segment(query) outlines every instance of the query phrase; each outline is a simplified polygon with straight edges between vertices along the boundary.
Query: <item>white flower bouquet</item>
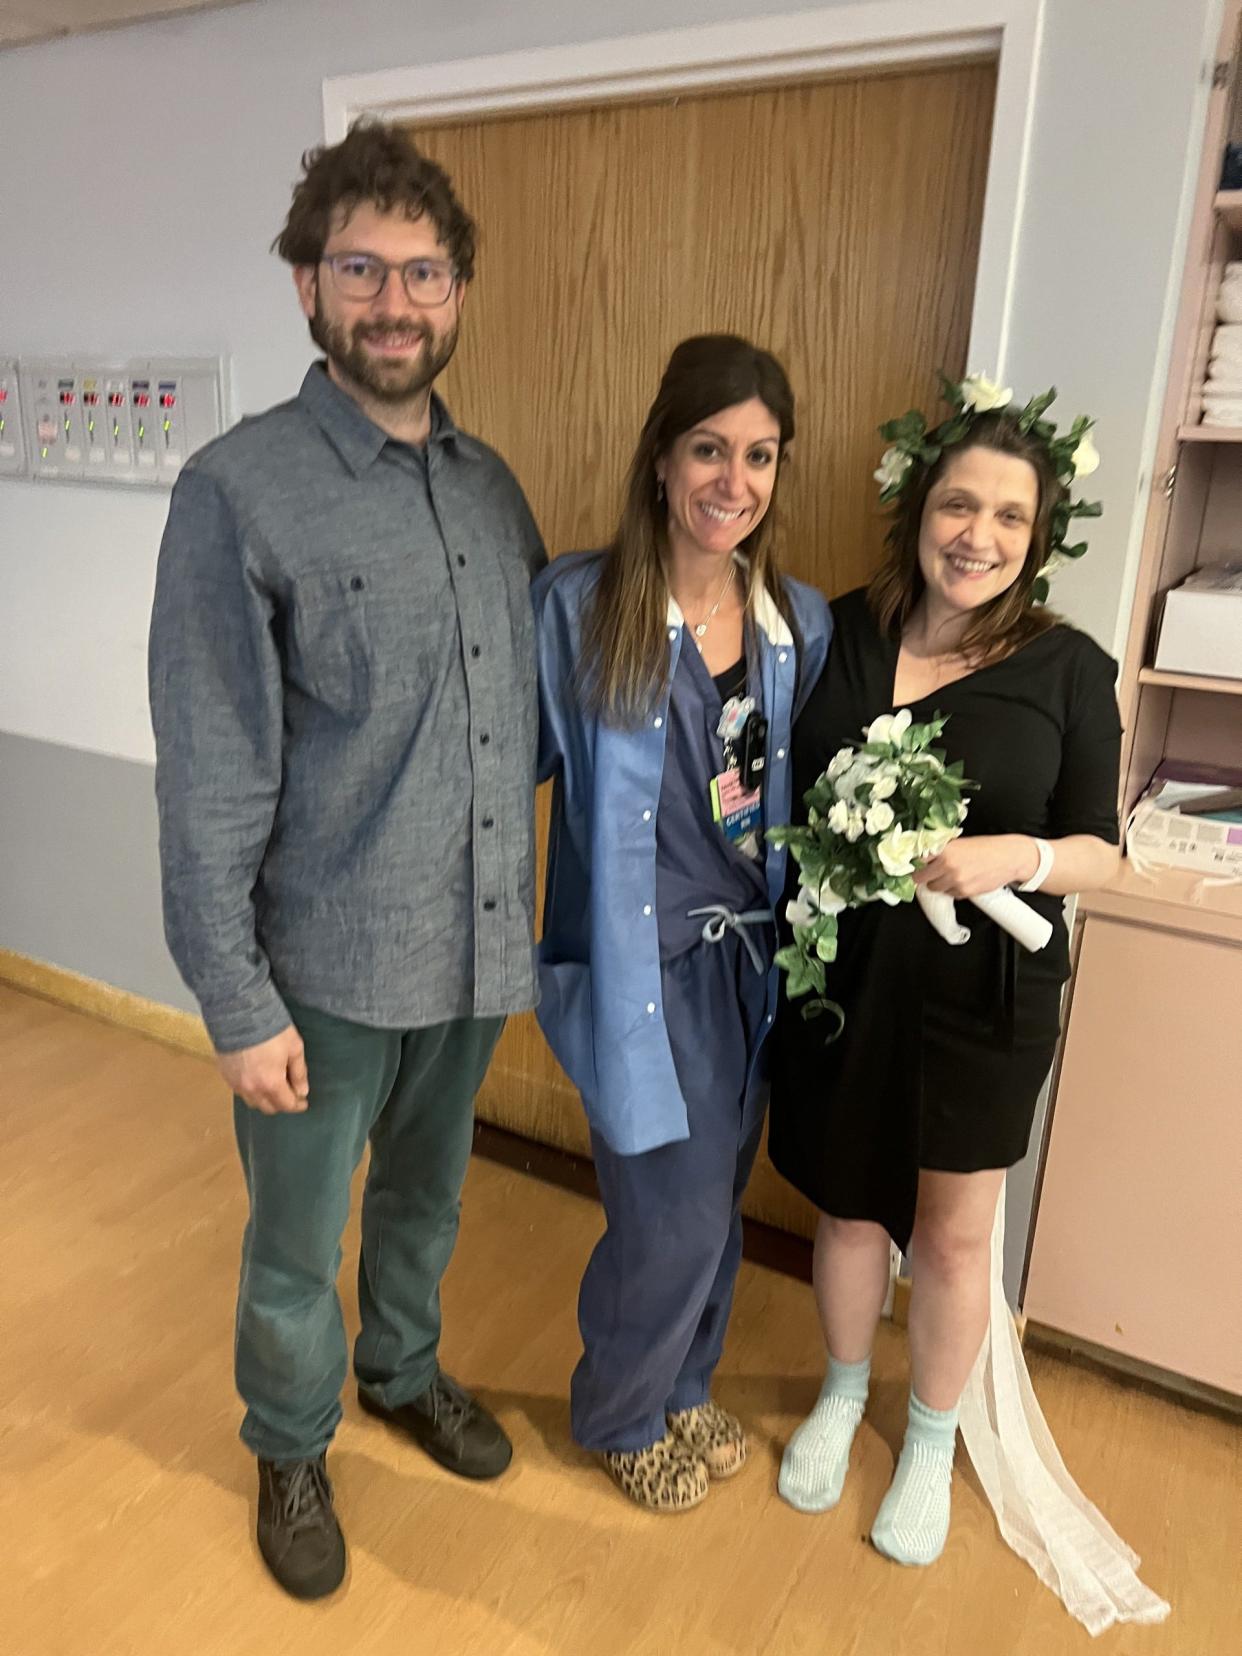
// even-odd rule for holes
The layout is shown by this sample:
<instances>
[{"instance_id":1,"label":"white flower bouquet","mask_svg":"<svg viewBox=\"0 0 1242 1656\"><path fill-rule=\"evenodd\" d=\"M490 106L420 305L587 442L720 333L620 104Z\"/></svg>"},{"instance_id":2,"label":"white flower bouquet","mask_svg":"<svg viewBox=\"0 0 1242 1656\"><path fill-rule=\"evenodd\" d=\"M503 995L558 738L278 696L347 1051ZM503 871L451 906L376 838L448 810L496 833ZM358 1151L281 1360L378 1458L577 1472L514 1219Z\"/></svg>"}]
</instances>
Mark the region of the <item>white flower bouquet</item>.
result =
<instances>
[{"instance_id":1,"label":"white flower bouquet","mask_svg":"<svg viewBox=\"0 0 1242 1656\"><path fill-rule=\"evenodd\" d=\"M787 975L787 992L792 999L814 990L819 998L807 1007L807 1015L832 1010L844 1024L840 1007L825 998L825 966L837 957L837 917L842 910L878 901L895 907L916 897L914 872L960 834L968 810L964 794L973 785L963 777L961 763L946 764L944 752L933 745L948 721L943 715L916 726L908 709L879 717L863 731L863 746L842 748L807 794L808 824L769 830L768 838L788 846L800 872L800 891L786 911L795 939L775 956Z\"/></svg>"},{"instance_id":2,"label":"white flower bouquet","mask_svg":"<svg viewBox=\"0 0 1242 1656\"><path fill-rule=\"evenodd\" d=\"M957 923L953 899L917 886L913 874L961 834L968 808L964 795L976 785L964 777L961 762L946 763L944 752L933 745L948 721L938 713L927 723L915 724L908 709L880 717L864 730L863 746L842 748L807 794L808 824L770 829L767 838L788 846L799 868L800 890L786 910L794 941L777 952L776 962L787 974L787 992L791 999L816 991L804 1014L832 1013L839 1022L833 1037L845 1026L841 1007L826 997L825 967L836 958L838 914L877 901L893 906L917 899L928 921L946 942L957 946L969 940L970 931ZM1028 949L1043 948L1052 933L1051 925L1007 889L980 894L972 901Z\"/></svg>"}]
</instances>

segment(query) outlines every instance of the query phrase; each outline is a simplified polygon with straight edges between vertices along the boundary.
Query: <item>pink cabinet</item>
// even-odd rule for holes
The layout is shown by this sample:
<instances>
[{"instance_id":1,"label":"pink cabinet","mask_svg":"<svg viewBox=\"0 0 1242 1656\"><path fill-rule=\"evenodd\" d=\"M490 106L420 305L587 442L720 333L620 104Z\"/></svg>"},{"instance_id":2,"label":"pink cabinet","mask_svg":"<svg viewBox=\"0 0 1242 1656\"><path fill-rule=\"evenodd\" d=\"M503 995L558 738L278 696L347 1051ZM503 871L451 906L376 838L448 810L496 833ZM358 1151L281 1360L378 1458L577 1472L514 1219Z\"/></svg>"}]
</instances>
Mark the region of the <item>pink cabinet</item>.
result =
<instances>
[{"instance_id":1,"label":"pink cabinet","mask_svg":"<svg viewBox=\"0 0 1242 1656\"><path fill-rule=\"evenodd\" d=\"M1242 1290L1237 1259L1242 1212L1242 944L1089 914L1082 930L1024 1303L1027 1318L1134 1359L1234 1393L1242 1393Z\"/></svg>"}]
</instances>

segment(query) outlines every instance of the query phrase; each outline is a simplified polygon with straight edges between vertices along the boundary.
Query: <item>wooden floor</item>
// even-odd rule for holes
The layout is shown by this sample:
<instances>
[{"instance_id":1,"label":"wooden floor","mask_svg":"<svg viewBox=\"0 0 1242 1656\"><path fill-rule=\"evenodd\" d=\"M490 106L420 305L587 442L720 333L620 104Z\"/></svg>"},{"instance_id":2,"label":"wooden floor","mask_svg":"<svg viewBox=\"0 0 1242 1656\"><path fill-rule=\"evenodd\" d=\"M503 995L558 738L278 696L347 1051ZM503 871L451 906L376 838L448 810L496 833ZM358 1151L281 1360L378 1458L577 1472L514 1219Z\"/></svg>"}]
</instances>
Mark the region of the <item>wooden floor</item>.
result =
<instances>
[{"instance_id":1,"label":"wooden floor","mask_svg":"<svg viewBox=\"0 0 1242 1656\"><path fill-rule=\"evenodd\" d=\"M816 1393L821 1355L807 1286L755 1265L744 1266L717 1395L750 1423L757 1451L743 1475L685 1518L647 1516L626 1504L569 1439L564 1395L576 1353L575 1284L601 1222L594 1203L485 1161L471 1167L461 1241L446 1284L445 1364L494 1406L516 1442L514 1468L494 1486L464 1485L360 1413L352 1397L330 1461L352 1557L346 1588L324 1605L297 1606L269 1584L253 1547L253 1465L237 1439L230 1329L243 1203L225 1095L208 1064L0 986L0 1182L5 1310L0 1361L0 1643L3 1656L521 1656L708 1656L1051 1656L1097 1648L1114 1656L1233 1656L1242 1651L1242 1434L1236 1426L1044 1355L1034 1358L1035 1383L1070 1468L1144 1558L1144 1578L1175 1605L1161 1628L1112 1630L1096 1646L1000 1540L968 1466L959 1466L949 1549L932 1571L905 1571L879 1558L862 1539L890 1475L905 1409L902 1337L886 1325L877 1354L877 1386L840 1509L818 1519L793 1513L774 1493L779 1448ZM350 1231L345 1278L349 1285L357 1231Z\"/></svg>"}]
</instances>

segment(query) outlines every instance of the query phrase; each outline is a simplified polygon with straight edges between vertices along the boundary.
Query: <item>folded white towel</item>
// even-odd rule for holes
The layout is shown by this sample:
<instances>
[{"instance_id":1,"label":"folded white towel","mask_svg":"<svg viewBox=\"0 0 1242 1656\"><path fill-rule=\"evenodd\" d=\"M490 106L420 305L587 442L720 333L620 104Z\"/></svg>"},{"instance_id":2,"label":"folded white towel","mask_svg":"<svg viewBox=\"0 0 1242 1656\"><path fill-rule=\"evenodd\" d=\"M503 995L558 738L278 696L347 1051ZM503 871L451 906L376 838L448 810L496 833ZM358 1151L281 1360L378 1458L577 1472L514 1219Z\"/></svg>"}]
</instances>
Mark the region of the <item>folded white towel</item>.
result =
<instances>
[{"instance_id":1,"label":"folded white towel","mask_svg":"<svg viewBox=\"0 0 1242 1656\"><path fill-rule=\"evenodd\" d=\"M1231 399L1205 395L1203 399L1202 423L1210 425L1217 425L1229 427L1242 427L1242 397Z\"/></svg>"},{"instance_id":2,"label":"folded white towel","mask_svg":"<svg viewBox=\"0 0 1242 1656\"><path fill-rule=\"evenodd\" d=\"M1242 324L1236 324L1222 323L1215 328L1213 336L1213 351L1231 346L1242 347Z\"/></svg>"}]
</instances>

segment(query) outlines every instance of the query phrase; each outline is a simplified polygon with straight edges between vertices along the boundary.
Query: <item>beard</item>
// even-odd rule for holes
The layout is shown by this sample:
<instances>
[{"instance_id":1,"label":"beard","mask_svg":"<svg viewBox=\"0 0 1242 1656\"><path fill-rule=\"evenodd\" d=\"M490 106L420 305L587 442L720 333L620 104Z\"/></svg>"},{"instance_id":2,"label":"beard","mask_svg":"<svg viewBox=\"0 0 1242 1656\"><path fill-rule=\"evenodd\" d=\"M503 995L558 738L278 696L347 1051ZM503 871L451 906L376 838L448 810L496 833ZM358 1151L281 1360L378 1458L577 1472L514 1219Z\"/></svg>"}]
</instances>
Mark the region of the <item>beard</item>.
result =
<instances>
[{"instance_id":1,"label":"beard","mask_svg":"<svg viewBox=\"0 0 1242 1656\"><path fill-rule=\"evenodd\" d=\"M309 320L310 335L341 374L384 403L403 403L427 391L451 360L457 344L458 328L456 321L448 331L438 337L427 322L368 321L355 323L351 329L324 314L321 294L316 293L315 312ZM422 341L422 348L412 360L388 361L368 354L364 341L392 336L415 336Z\"/></svg>"}]
</instances>

